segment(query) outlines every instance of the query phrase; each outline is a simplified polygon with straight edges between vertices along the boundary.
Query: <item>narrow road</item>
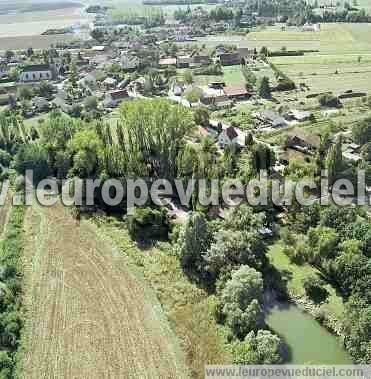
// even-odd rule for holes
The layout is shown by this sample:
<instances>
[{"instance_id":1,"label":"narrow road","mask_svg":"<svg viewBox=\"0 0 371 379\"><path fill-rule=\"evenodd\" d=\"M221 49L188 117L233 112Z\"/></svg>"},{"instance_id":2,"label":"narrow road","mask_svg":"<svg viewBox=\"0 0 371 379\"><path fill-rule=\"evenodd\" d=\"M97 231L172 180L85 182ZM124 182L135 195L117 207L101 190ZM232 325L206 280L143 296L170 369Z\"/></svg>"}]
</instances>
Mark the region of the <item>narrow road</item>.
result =
<instances>
[{"instance_id":1,"label":"narrow road","mask_svg":"<svg viewBox=\"0 0 371 379\"><path fill-rule=\"evenodd\" d=\"M109 241L102 238L94 226L85 221L79 223L71 218L66 208L59 204L48 209L35 204L27 210L25 225L26 244L25 255L25 293L29 310L25 333L27 338L26 351L23 362L24 370L24 378L31 379L79 379L174 378L186 378L182 355L179 351L178 342L171 331L156 299L137 276L133 275L128 263Z\"/></svg>"}]
</instances>

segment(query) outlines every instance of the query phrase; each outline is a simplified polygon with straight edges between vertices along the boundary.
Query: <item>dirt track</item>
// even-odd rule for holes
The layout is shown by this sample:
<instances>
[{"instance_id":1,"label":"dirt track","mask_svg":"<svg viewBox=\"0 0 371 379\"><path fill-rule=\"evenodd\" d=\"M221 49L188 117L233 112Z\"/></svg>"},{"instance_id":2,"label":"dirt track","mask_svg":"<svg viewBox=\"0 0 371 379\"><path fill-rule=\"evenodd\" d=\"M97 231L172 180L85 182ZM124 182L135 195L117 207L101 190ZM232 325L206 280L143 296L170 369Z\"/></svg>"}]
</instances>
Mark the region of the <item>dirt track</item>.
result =
<instances>
[{"instance_id":1,"label":"dirt track","mask_svg":"<svg viewBox=\"0 0 371 379\"><path fill-rule=\"evenodd\" d=\"M185 377L183 364L179 363L178 345L167 324L161 317L162 312L157 302L137 277L133 275L124 259L109 242L98 237L95 228L86 222L79 224L71 218L61 204L48 209L34 206L27 211L25 227L26 231L25 273L26 293L29 311L29 322L25 329L28 339L24 361L24 379L64 378L68 379L139 378L181 378Z\"/></svg>"}]
</instances>

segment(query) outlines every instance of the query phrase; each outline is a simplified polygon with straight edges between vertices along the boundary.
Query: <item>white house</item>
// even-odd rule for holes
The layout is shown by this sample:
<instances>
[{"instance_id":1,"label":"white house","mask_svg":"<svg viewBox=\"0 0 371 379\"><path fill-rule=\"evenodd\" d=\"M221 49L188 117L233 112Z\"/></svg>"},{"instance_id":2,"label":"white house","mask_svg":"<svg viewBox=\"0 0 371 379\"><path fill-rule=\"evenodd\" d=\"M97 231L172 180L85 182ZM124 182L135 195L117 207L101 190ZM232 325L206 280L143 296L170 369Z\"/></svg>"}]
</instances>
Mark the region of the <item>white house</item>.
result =
<instances>
[{"instance_id":1,"label":"white house","mask_svg":"<svg viewBox=\"0 0 371 379\"><path fill-rule=\"evenodd\" d=\"M223 148L228 145L238 145L238 134L234 127L232 126L231 126L226 129L223 130L220 134L218 138L218 142L220 147Z\"/></svg>"},{"instance_id":2,"label":"white house","mask_svg":"<svg viewBox=\"0 0 371 379\"><path fill-rule=\"evenodd\" d=\"M38 64L36 65L31 65L24 67L20 75L20 81L23 82L32 82L36 81L49 80L53 79L53 72L51 66L48 64Z\"/></svg>"}]
</instances>

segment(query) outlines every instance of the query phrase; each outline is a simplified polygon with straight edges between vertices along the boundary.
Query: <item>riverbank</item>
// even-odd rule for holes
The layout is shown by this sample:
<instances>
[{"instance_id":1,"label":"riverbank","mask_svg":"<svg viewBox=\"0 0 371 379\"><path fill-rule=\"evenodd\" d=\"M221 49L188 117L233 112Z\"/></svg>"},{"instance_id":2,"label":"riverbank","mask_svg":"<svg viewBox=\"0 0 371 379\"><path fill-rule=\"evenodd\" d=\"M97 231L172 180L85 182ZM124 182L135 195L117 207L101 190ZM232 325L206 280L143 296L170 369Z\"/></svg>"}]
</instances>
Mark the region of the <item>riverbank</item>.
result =
<instances>
[{"instance_id":1,"label":"riverbank","mask_svg":"<svg viewBox=\"0 0 371 379\"><path fill-rule=\"evenodd\" d=\"M345 311L342 297L337 292L329 283L325 287L329 294L326 302L317 304L310 300L306 295L302 283L303 280L307 275L320 273L313 267L306 264L298 265L291 263L289 259L284 253L281 244L278 242L269 249L268 256L270 262L280 274L284 287L278 291L284 291L288 298L287 300L312 316L323 326L332 333L342 338L344 337L343 332L343 315Z\"/></svg>"}]
</instances>

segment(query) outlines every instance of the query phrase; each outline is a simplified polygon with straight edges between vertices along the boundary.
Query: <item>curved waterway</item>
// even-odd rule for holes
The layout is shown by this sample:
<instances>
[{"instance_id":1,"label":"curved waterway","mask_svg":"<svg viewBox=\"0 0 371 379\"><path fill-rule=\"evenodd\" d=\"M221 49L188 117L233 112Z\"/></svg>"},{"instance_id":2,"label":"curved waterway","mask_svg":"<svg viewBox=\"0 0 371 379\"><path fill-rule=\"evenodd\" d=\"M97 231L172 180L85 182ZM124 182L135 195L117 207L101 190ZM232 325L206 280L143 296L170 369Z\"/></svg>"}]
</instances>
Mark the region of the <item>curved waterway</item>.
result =
<instances>
[{"instance_id":1,"label":"curved waterway","mask_svg":"<svg viewBox=\"0 0 371 379\"><path fill-rule=\"evenodd\" d=\"M294 305L287 303L276 303L271 309L267 311L266 322L272 330L284 340L288 348L288 352L287 363L294 364L352 364L351 358L342 345L340 338L330 333L327 329L322 326L310 315L304 312Z\"/></svg>"}]
</instances>

